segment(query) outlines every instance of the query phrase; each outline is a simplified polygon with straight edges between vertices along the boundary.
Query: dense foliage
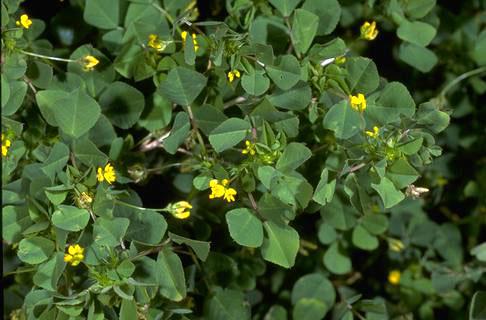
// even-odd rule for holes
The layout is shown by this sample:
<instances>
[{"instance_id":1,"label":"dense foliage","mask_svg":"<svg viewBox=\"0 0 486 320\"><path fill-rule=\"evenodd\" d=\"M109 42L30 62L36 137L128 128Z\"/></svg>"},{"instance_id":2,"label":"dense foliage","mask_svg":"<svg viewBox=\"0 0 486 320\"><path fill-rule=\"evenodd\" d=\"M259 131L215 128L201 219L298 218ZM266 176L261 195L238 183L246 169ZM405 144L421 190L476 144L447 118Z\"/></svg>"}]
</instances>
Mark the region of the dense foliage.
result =
<instances>
[{"instance_id":1,"label":"dense foliage","mask_svg":"<svg viewBox=\"0 0 486 320\"><path fill-rule=\"evenodd\" d=\"M345 319L486 319L486 232L486 145L484 95L486 91L486 2L478 0L438 3L434 0L213 0L78 0L52 1L49 12L41 11L44 1L2 0L1 106L2 110L2 187L4 319Z\"/></svg>"}]
</instances>

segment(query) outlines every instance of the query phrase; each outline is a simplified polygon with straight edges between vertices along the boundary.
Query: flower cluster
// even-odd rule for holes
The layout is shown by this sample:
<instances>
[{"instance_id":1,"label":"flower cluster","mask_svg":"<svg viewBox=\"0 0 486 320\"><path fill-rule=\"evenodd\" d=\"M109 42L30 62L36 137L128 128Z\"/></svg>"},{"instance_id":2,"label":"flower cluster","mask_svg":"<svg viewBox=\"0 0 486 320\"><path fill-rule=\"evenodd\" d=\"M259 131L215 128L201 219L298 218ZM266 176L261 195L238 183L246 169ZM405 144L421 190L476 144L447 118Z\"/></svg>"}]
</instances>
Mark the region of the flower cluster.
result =
<instances>
[{"instance_id":1,"label":"flower cluster","mask_svg":"<svg viewBox=\"0 0 486 320\"><path fill-rule=\"evenodd\" d=\"M252 156L256 154L255 144L251 142L248 140L245 141L246 148L242 150L242 154L247 154L252 155Z\"/></svg>"},{"instance_id":2,"label":"flower cluster","mask_svg":"<svg viewBox=\"0 0 486 320\"><path fill-rule=\"evenodd\" d=\"M365 96L361 93L360 93L356 96L351 95L349 96L351 107L355 110L360 112L364 112L367 106Z\"/></svg>"},{"instance_id":3,"label":"flower cluster","mask_svg":"<svg viewBox=\"0 0 486 320\"><path fill-rule=\"evenodd\" d=\"M8 149L9 149L11 145L11 141L2 134L1 135L1 141L2 157L6 157L8 153Z\"/></svg>"},{"instance_id":4,"label":"flower cluster","mask_svg":"<svg viewBox=\"0 0 486 320\"><path fill-rule=\"evenodd\" d=\"M378 33L378 31L376 28L376 22L374 21L372 22L364 22L360 29L361 37L362 38L369 41L373 40L377 37Z\"/></svg>"},{"instance_id":5,"label":"flower cluster","mask_svg":"<svg viewBox=\"0 0 486 320\"><path fill-rule=\"evenodd\" d=\"M209 199L219 198L223 197L223 199L229 202L231 202L235 201L235 197L234 197L237 193L235 189L226 187L229 185L229 180L225 179L222 180L220 184L219 180L213 179L209 182L209 185L211 189L211 194L209 195Z\"/></svg>"},{"instance_id":6,"label":"flower cluster","mask_svg":"<svg viewBox=\"0 0 486 320\"><path fill-rule=\"evenodd\" d=\"M20 26L26 29L30 29L29 28L32 24L33 23L30 19L27 14L23 14L22 16L21 14L20 20L17 20L16 23L17 26Z\"/></svg>"},{"instance_id":7,"label":"flower cluster","mask_svg":"<svg viewBox=\"0 0 486 320\"><path fill-rule=\"evenodd\" d=\"M199 48L198 42L197 42L196 38L196 34L193 33L192 36L194 47L195 52L197 52ZM187 31L183 31L182 33L181 31L181 36L183 45L184 45L187 37L188 33Z\"/></svg>"},{"instance_id":8,"label":"flower cluster","mask_svg":"<svg viewBox=\"0 0 486 320\"><path fill-rule=\"evenodd\" d=\"M175 218L180 219L185 219L189 217L191 212L190 213L190 209L192 209L192 205L189 202L185 201L180 201L173 204L169 205L169 211Z\"/></svg>"},{"instance_id":9,"label":"flower cluster","mask_svg":"<svg viewBox=\"0 0 486 320\"><path fill-rule=\"evenodd\" d=\"M64 257L64 261L72 266L77 266L84 258L84 248L79 245L80 244L76 244L74 245L70 245L68 248L68 253L65 253Z\"/></svg>"},{"instance_id":10,"label":"flower cluster","mask_svg":"<svg viewBox=\"0 0 486 320\"><path fill-rule=\"evenodd\" d=\"M99 167L98 166L97 175L97 180L102 183L105 179L109 184L112 184L115 180L116 182L116 174L113 166L109 163L103 168Z\"/></svg>"},{"instance_id":11,"label":"flower cluster","mask_svg":"<svg viewBox=\"0 0 486 320\"><path fill-rule=\"evenodd\" d=\"M379 128L376 126L374 126L373 129L373 131L365 131L366 135L367 135L372 138L377 138L379 134Z\"/></svg>"},{"instance_id":12,"label":"flower cluster","mask_svg":"<svg viewBox=\"0 0 486 320\"><path fill-rule=\"evenodd\" d=\"M401 275L400 271L396 270L392 270L389 274L388 276L388 280L390 284L394 285L398 285L400 281Z\"/></svg>"},{"instance_id":13,"label":"flower cluster","mask_svg":"<svg viewBox=\"0 0 486 320\"><path fill-rule=\"evenodd\" d=\"M158 51L158 52L163 51L166 47L166 45L164 41L160 40L158 36L154 34L150 34L148 38L149 38L148 42L148 46Z\"/></svg>"},{"instance_id":14,"label":"flower cluster","mask_svg":"<svg viewBox=\"0 0 486 320\"><path fill-rule=\"evenodd\" d=\"M228 72L227 76L230 83L234 81L235 78L240 78L241 74L240 74L239 70L235 69L233 70Z\"/></svg>"}]
</instances>

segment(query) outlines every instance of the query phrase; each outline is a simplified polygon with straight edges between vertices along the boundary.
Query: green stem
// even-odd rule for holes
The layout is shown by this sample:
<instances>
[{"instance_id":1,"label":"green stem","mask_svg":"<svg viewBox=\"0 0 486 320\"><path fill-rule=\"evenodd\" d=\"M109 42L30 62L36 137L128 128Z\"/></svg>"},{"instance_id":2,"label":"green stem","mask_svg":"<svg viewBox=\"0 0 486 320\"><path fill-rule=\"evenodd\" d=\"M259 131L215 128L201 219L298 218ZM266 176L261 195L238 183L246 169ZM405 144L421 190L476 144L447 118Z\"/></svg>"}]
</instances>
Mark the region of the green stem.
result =
<instances>
[{"instance_id":1,"label":"green stem","mask_svg":"<svg viewBox=\"0 0 486 320\"><path fill-rule=\"evenodd\" d=\"M40 58L57 61L66 62L78 62L77 60L60 58L58 57L47 56L45 55L34 53L22 50L19 51L22 53L31 56L35 57Z\"/></svg>"},{"instance_id":2,"label":"green stem","mask_svg":"<svg viewBox=\"0 0 486 320\"><path fill-rule=\"evenodd\" d=\"M36 268L29 268L31 269L16 270L4 273L3 276L4 277L6 277L12 275L24 273L32 272L36 270Z\"/></svg>"},{"instance_id":3,"label":"green stem","mask_svg":"<svg viewBox=\"0 0 486 320\"><path fill-rule=\"evenodd\" d=\"M288 31L292 46L292 48L296 54L296 55L299 60L302 58L300 52L298 52L296 47L295 46L295 40L292 34L292 30L288 17L285 17L284 19L287 27Z\"/></svg>"},{"instance_id":4,"label":"green stem","mask_svg":"<svg viewBox=\"0 0 486 320\"><path fill-rule=\"evenodd\" d=\"M171 164L159 167L160 168L150 168L145 171L149 172L157 172L162 171L169 168L175 167L182 166L182 163L174 163L172 164Z\"/></svg>"},{"instance_id":5,"label":"green stem","mask_svg":"<svg viewBox=\"0 0 486 320\"><path fill-rule=\"evenodd\" d=\"M484 66L464 73L460 75L457 77L444 87L440 94L441 97L445 97L446 94L449 90L460 82L472 76L480 74L484 72L486 72L486 66Z\"/></svg>"},{"instance_id":6,"label":"green stem","mask_svg":"<svg viewBox=\"0 0 486 320\"><path fill-rule=\"evenodd\" d=\"M167 207L163 208L147 208L141 207L124 202L117 199L114 199L114 202L121 205L131 208L140 210L145 211L157 211L170 212L168 208L167 210Z\"/></svg>"}]
</instances>

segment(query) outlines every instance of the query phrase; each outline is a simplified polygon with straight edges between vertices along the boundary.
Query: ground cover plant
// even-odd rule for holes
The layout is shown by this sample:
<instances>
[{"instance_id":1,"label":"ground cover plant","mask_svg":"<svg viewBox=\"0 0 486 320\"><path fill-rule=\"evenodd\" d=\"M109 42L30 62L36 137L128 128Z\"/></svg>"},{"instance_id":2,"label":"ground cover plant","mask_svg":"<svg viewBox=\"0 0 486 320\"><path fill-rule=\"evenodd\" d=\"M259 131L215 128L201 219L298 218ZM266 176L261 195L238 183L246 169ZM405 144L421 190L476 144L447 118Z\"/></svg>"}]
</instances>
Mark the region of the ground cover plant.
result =
<instances>
[{"instance_id":1,"label":"ground cover plant","mask_svg":"<svg viewBox=\"0 0 486 320\"><path fill-rule=\"evenodd\" d=\"M428 0L208 0L87 0L39 1L1 0L2 214L4 319L345 319L486 319L486 234L486 157L485 148L486 2L477 0L455 2Z\"/></svg>"}]
</instances>

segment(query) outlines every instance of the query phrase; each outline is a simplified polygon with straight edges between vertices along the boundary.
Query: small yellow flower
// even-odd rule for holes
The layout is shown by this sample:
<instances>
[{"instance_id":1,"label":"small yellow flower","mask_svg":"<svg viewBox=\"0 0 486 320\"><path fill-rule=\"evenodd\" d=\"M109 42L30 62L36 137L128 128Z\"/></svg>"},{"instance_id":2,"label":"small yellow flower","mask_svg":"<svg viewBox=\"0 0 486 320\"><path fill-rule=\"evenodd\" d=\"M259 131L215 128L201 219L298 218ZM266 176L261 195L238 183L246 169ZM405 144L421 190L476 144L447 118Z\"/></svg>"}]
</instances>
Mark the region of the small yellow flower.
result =
<instances>
[{"instance_id":1,"label":"small yellow flower","mask_svg":"<svg viewBox=\"0 0 486 320\"><path fill-rule=\"evenodd\" d=\"M197 42L196 38L196 34L193 33L192 36L194 47L195 52L197 52L199 48L198 42ZM182 42L184 46L188 33L187 31L182 31L181 33L181 37L183 41Z\"/></svg>"},{"instance_id":2,"label":"small yellow flower","mask_svg":"<svg viewBox=\"0 0 486 320\"><path fill-rule=\"evenodd\" d=\"M396 270L394 270L389 273L388 278L389 283L393 285L398 285L400 281L401 274L400 271Z\"/></svg>"},{"instance_id":3,"label":"small yellow flower","mask_svg":"<svg viewBox=\"0 0 486 320\"><path fill-rule=\"evenodd\" d=\"M166 47L166 45L164 41L160 40L158 36L154 34L151 34L149 35L148 46L160 52L161 51L163 51Z\"/></svg>"},{"instance_id":4,"label":"small yellow flower","mask_svg":"<svg viewBox=\"0 0 486 320\"><path fill-rule=\"evenodd\" d=\"M391 251L397 252L401 252L405 247L402 241L401 241L397 239L392 238L388 238L388 242L389 248Z\"/></svg>"},{"instance_id":5,"label":"small yellow flower","mask_svg":"<svg viewBox=\"0 0 486 320\"><path fill-rule=\"evenodd\" d=\"M225 191L224 198L226 200L229 202L233 202L235 201L235 197L234 197L237 193L235 189L231 188L227 188Z\"/></svg>"},{"instance_id":6,"label":"small yellow flower","mask_svg":"<svg viewBox=\"0 0 486 320\"><path fill-rule=\"evenodd\" d=\"M379 134L379 128L376 126L374 126L373 129L373 131L365 131L366 135L367 135L372 138L377 138Z\"/></svg>"},{"instance_id":7,"label":"small yellow flower","mask_svg":"<svg viewBox=\"0 0 486 320\"><path fill-rule=\"evenodd\" d=\"M256 154L255 145L248 140L245 141L246 148L242 150L242 154L248 154L252 155L252 156Z\"/></svg>"},{"instance_id":8,"label":"small yellow flower","mask_svg":"<svg viewBox=\"0 0 486 320\"><path fill-rule=\"evenodd\" d=\"M239 70L235 69L233 70L228 72L227 76L230 83L232 83L234 81L235 77L238 78L240 78L241 74L240 74Z\"/></svg>"},{"instance_id":9,"label":"small yellow flower","mask_svg":"<svg viewBox=\"0 0 486 320\"><path fill-rule=\"evenodd\" d=\"M171 206L170 211L173 216L178 219L185 219L189 217L190 215L190 209L192 209L192 205L189 202L185 201L179 201Z\"/></svg>"},{"instance_id":10,"label":"small yellow flower","mask_svg":"<svg viewBox=\"0 0 486 320\"><path fill-rule=\"evenodd\" d=\"M339 56L335 58L335 63L339 65L344 64L346 61L346 57L344 56Z\"/></svg>"},{"instance_id":11,"label":"small yellow flower","mask_svg":"<svg viewBox=\"0 0 486 320\"><path fill-rule=\"evenodd\" d=\"M109 163L103 168L99 167L98 166L97 175L97 179L100 183L101 182L105 180L110 184L116 180L116 174L113 166Z\"/></svg>"},{"instance_id":12,"label":"small yellow flower","mask_svg":"<svg viewBox=\"0 0 486 320\"><path fill-rule=\"evenodd\" d=\"M93 70L95 66L99 63L99 60L95 57L91 55L87 55L82 58L82 63L85 71L89 71Z\"/></svg>"},{"instance_id":13,"label":"small yellow flower","mask_svg":"<svg viewBox=\"0 0 486 320\"><path fill-rule=\"evenodd\" d=\"M1 141L2 157L6 157L8 153L8 149L9 149L11 145L11 141L2 134L1 135Z\"/></svg>"},{"instance_id":14,"label":"small yellow flower","mask_svg":"<svg viewBox=\"0 0 486 320\"><path fill-rule=\"evenodd\" d=\"M27 14L23 14L22 16L21 14L20 20L16 21L16 25L18 26L22 26L23 28L28 29L32 24L33 23L29 18Z\"/></svg>"},{"instance_id":15,"label":"small yellow flower","mask_svg":"<svg viewBox=\"0 0 486 320\"><path fill-rule=\"evenodd\" d=\"M360 112L364 112L366 108L366 100L364 95L360 93L356 96L349 95L351 107L355 110Z\"/></svg>"},{"instance_id":16,"label":"small yellow flower","mask_svg":"<svg viewBox=\"0 0 486 320\"><path fill-rule=\"evenodd\" d=\"M77 266L84 258L84 248L83 248L78 244L74 244L76 245L70 245L68 248L68 253L65 253L64 257L64 261L67 263L71 264L71 266Z\"/></svg>"},{"instance_id":17,"label":"small yellow flower","mask_svg":"<svg viewBox=\"0 0 486 320\"><path fill-rule=\"evenodd\" d=\"M234 197L237 193L235 189L231 188L227 188L225 187L229 185L229 180L225 179L223 179L220 184L219 181L215 179L214 179L210 181L209 185L211 189L211 193L209 196L210 199L219 198L223 197L223 199L228 201L229 202L235 201L235 197Z\"/></svg>"},{"instance_id":18,"label":"small yellow flower","mask_svg":"<svg viewBox=\"0 0 486 320\"><path fill-rule=\"evenodd\" d=\"M370 22L372 23L366 22L365 21L361 27L360 26L361 38L362 38L369 41L373 40L377 37L378 33L378 31L376 28L376 22L374 21Z\"/></svg>"}]
</instances>

